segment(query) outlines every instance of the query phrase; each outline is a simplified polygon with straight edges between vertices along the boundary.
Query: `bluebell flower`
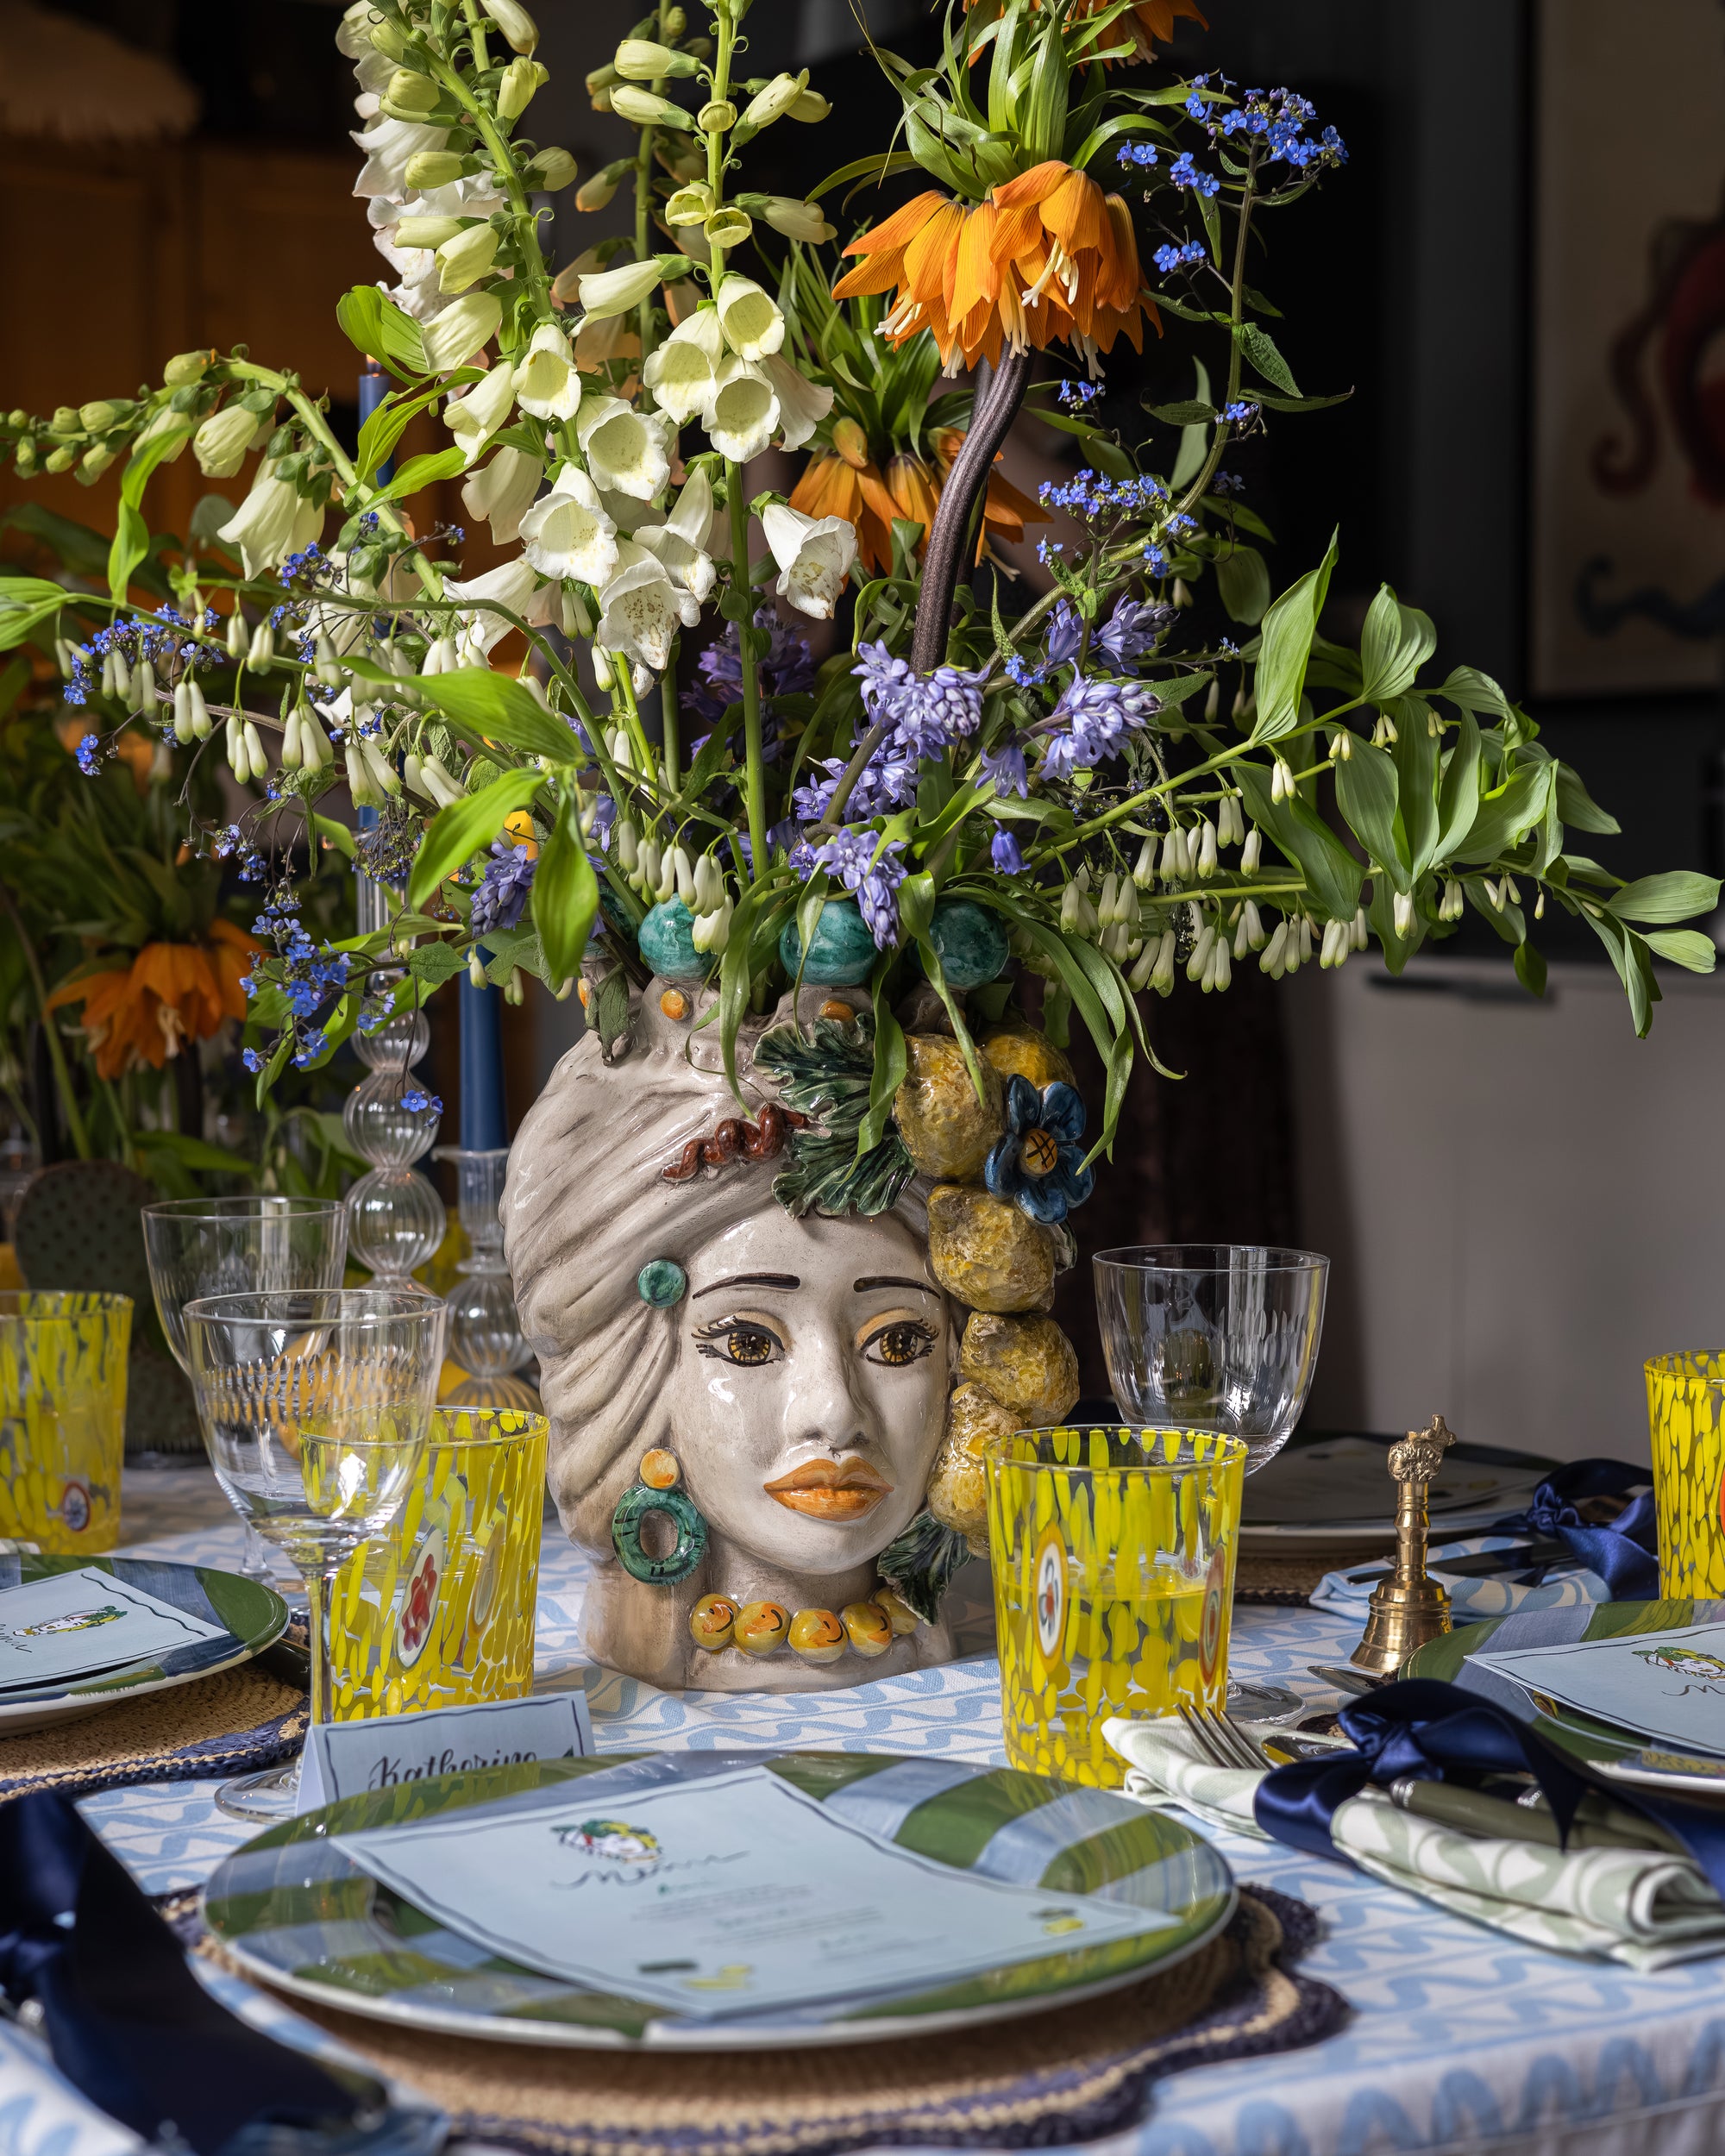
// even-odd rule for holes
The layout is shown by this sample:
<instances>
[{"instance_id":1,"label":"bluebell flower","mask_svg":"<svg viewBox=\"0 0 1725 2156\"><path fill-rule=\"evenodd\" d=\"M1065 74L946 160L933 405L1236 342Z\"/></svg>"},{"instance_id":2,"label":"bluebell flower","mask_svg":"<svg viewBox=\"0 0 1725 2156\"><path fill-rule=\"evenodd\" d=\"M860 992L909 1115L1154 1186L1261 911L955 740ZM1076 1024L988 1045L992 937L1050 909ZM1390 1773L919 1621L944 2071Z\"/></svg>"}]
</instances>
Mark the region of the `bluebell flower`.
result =
<instances>
[{"instance_id":1,"label":"bluebell flower","mask_svg":"<svg viewBox=\"0 0 1725 2156\"><path fill-rule=\"evenodd\" d=\"M737 624L729 622L721 637L706 648L697 662L698 681L681 696L683 706L705 721L709 730L723 719L727 710L742 700L742 662ZM768 649L758 665L762 690L766 697L808 692L814 686L815 669L808 641L784 624L772 607L762 607L755 615L755 626L768 634ZM775 761L780 737L776 716L768 712L763 724L763 750L768 761ZM706 734L690 741L691 753L698 753Z\"/></svg>"},{"instance_id":2,"label":"bluebell flower","mask_svg":"<svg viewBox=\"0 0 1725 2156\"><path fill-rule=\"evenodd\" d=\"M1117 749L1126 735L1141 728L1161 708L1160 699L1141 684L1079 675L1069 685L1044 726L1049 736L1043 768L1047 777L1069 779L1075 769L1093 768Z\"/></svg>"},{"instance_id":3,"label":"bluebell flower","mask_svg":"<svg viewBox=\"0 0 1725 2156\"><path fill-rule=\"evenodd\" d=\"M1085 1201L1094 1188L1094 1170L1083 1165L1082 1144L1087 1117L1082 1097L1074 1087L1057 1080L1040 1092L1020 1075L1014 1075L1007 1083L1005 1103L1007 1130L987 1156L983 1180L991 1194L1014 1203L1032 1219L1048 1225L1063 1220L1070 1208Z\"/></svg>"},{"instance_id":4,"label":"bluebell flower","mask_svg":"<svg viewBox=\"0 0 1725 2156\"><path fill-rule=\"evenodd\" d=\"M520 922L530 893L537 861L530 860L525 844L511 845L502 839L492 841L492 856L473 899L469 921L471 930L476 938L496 930L514 928Z\"/></svg>"},{"instance_id":5,"label":"bluebell flower","mask_svg":"<svg viewBox=\"0 0 1725 2156\"><path fill-rule=\"evenodd\" d=\"M1153 650L1157 641L1175 620L1175 609L1155 602L1137 602L1124 594L1116 603L1108 620L1095 635L1095 642L1116 667L1124 671Z\"/></svg>"},{"instance_id":6,"label":"bluebell flower","mask_svg":"<svg viewBox=\"0 0 1725 2156\"><path fill-rule=\"evenodd\" d=\"M1011 831L1003 827L997 827L990 842L990 858L995 868L1004 874L1016 875L1022 872L1025 865L1022 853L1016 839Z\"/></svg>"},{"instance_id":7,"label":"bluebell flower","mask_svg":"<svg viewBox=\"0 0 1725 2156\"><path fill-rule=\"evenodd\" d=\"M99 736L86 735L79 739L75 752L77 762L81 772L87 776L97 775L101 768L102 757Z\"/></svg>"},{"instance_id":8,"label":"bluebell flower","mask_svg":"<svg viewBox=\"0 0 1725 2156\"><path fill-rule=\"evenodd\" d=\"M997 749L984 751L980 760L983 774L994 782L997 797L1015 793L1021 798L1027 797L1027 769L1024 749L1016 742L1010 742Z\"/></svg>"},{"instance_id":9,"label":"bluebell flower","mask_svg":"<svg viewBox=\"0 0 1725 2156\"><path fill-rule=\"evenodd\" d=\"M838 831L809 855L812 866L823 868L857 899L859 910L880 950L895 946L900 936L896 893L907 872L903 859L903 842L891 842L877 861L875 857L879 841L875 832L844 829Z\"/></svg>"}]
</instances>

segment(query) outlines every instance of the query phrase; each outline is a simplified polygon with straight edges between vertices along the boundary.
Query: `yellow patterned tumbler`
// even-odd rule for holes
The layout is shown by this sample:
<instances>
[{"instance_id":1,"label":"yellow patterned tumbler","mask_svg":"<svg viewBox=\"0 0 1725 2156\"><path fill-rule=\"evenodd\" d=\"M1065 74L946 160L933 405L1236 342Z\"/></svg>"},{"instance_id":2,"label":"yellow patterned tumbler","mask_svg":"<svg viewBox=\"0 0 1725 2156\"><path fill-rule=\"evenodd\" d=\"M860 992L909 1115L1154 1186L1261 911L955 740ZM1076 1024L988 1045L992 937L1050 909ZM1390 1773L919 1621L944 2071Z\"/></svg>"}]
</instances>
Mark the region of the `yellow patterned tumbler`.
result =
<instances>
[{"instance_id":1,"label":"yellow patterned tumbler","mask_svg":"<svg viewBox=\"0 0 1725 2156\"><path fill-rule=\"evenodd\" d=\"M1660 1594L1667 1600L1725 1598L1725 1351L1690 1350L1652 1358L1645 1365L1659 1541Z\"/></svg>"},{"instance_id":2,"label":"yellow patterned tumbler","mask_svg":"<svg viewBox=\"0 0 1725 2156\"><path fill-rule=\"evenodd\" d=\"M538 1568L543 1528L549 1424L543 1416L511 1410L439 1408L431 1416L424 1471L389 1532L360 1546L340 1570L329 1595L329 1673L332 1719L342 1720L524 1696L531 1689Z\"/></svg>"},{"instance_id":3,"label":"yellow patterned tumbler","mask_svg":"<svg viewBox=\"0 0 1725 2156\"><path fill-rule=\"evenodd\" d=\"M1247 1446L1217 1432L1059 1426L994 1438L987 1447L990 1547L1000 1660L1006 1752L1013 1766L1093 1786L1120 1784L1126 1765L1104 1741L1101 1725L1112 1716L1163 1717L1184 1700L1220 1708L1225 1697L1233 1576Z\"/></svg>"},{"instance_id":4,"label":"yellow patterned tumbler","mask_svg":"<svg viewBox=\"0 0 1725 2156\"><path fill-rule=\"evenodd\" d=\"M118 1539L129 1351L133 1302L127 1295L101 1293L7 1291L0 1294L0 1538L32 1543L45 1553L76 1555L111 1551Z\"/></svg>"}]
</instances>

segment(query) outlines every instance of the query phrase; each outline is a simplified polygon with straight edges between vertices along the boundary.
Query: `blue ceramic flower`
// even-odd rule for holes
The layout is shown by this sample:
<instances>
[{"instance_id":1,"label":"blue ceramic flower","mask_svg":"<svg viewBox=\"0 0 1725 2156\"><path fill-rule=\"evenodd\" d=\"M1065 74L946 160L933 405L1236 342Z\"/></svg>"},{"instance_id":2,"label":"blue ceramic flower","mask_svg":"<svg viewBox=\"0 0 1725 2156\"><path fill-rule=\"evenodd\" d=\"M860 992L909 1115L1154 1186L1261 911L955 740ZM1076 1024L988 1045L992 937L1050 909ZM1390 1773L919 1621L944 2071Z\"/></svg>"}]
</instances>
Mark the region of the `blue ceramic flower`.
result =
<instances>
[{"instance_id":1,"label":"blue ceramic flower","mask_svg":"<svg viewBox=\"0 0 1725 2156\"><path fill-rule=\"evenodd\" d=\"M1005 1094L1007 1131L990 1151L983 1170L986 1187L993 1195L1015 1202L1031 1219L1047 1225L1063 1220L1070 1208L1085 1201L1094 1188L1094 1170L1082 1164L1086 1112L1081 1095L1072 1086L1057 1081L1039 1093L1024 1076L1014 1075Z\"/></svg>"}]
</instances>

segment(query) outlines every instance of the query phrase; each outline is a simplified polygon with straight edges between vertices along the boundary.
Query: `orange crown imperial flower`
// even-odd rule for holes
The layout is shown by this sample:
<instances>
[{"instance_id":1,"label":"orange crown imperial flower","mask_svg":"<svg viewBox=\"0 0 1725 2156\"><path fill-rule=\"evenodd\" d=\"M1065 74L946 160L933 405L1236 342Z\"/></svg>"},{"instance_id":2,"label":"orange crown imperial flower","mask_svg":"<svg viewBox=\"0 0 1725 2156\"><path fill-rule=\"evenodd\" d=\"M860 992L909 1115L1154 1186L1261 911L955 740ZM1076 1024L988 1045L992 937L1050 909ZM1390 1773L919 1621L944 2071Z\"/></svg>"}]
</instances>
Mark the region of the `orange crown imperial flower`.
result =
<instances>
[{"instance_id":1,"label":"orange crown imperial flower","mask_svg":"<svg viewBox=\"0 0 1725 2156\"><path fill-rule=\"evenodd\" d=\"M93 1051L98 1075L110 1081L141 1062L160 1070L186 1039L201 1040L213 1036L225 1018L243 1019L248 1005L241 982L262 945L236 926L220 919L212 922L205 944L155 942L143 946L129 967L115 967L60 985L47 1000L48 1009L79 1002L84 1006L83 1029Z\"/></svg>"},{"instance_id":2,"label":"orange crown imperial flower","mask_svg":"<svg viewBox=\"0 0 1725 2156\"><path fill-rule=\"evenodd\" d=\"M814 454L789 498L790 506L810 517L841 516L856 527L859 560L869 573L887 573L892 567L892 523L896 517L921 523L925 541L948 473L965 437L963 429L940 429L931 437L936 469L904 451L889 458L884 473L870 456L866 435L859 423L847 417L834 427L832 449ZM1027 522L1049 522L1047 511L1010 484L996 468L988 476L977 550L979 561L990 535L1016 542Z\"/></svg>"},{"instance_id":3,"label":"orange crown imperial flower","mask_svg":"<svg viewBox=\"0 0 1725 2156\"><path fill-rule=\"evenodd\" d=\"M1135 48L1134 57L1145 62L1154 59L1156 45L1171 42L1176 19L1190 20L1203 28L1208 25L1194 0L1132 0L1125 15L1109 28L1126 36ZM1067 20L1075 23L1112 6L1114 0L1073 0ZM1001 0L964 0L967 13L981 7L982 26L1001 14ZM1039 9L1042 0L1031 0L1032 10ZM980 51L973 53L973 60L983 57Z\"/></svg>"},{"instance_id":4,"label":"orange crown imperial flower","mask_svg":"<svg viewBox=\"0 0 1725 2156\"><path fill-rule=\"evenodd\" d=\"M1003 347L1014 352L1068 342L1088 358L1109 350L1121 332L1141 351L1144 318L1160 332L1159 317L1142 282L1130 213L1124 201L1060 160L1050 160L993 190L989 199L971 208L931 191L919 195L844 250L862 259L834 287L835 299L894 291L897 297L881 329L895 346L927 328L950 373L983 358L997 364Z\"/></svg>"}]
</instances>

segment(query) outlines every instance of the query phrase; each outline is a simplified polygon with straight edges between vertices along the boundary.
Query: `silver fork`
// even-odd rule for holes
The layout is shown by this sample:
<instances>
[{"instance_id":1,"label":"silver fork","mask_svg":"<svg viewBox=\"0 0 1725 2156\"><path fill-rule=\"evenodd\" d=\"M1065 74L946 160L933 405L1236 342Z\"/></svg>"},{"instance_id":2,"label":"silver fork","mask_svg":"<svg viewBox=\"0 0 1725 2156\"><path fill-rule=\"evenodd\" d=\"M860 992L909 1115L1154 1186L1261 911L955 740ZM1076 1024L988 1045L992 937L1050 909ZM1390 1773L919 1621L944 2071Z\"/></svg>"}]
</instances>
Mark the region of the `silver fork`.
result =
<instances>
[{"instance_id":1,"label":"silver fork","mask_svg":"<svg viewBox=\"0 0 1725 2156\"><path fill-rule=\"evenodd\" d=\"M1225 1716L1194 1702L1177 1702L1177 1712L1203 1757L1210 1764L1232 1771L1261 1772L1272 1763L1261 1747Z\"/></svg>"}]
</instances>

